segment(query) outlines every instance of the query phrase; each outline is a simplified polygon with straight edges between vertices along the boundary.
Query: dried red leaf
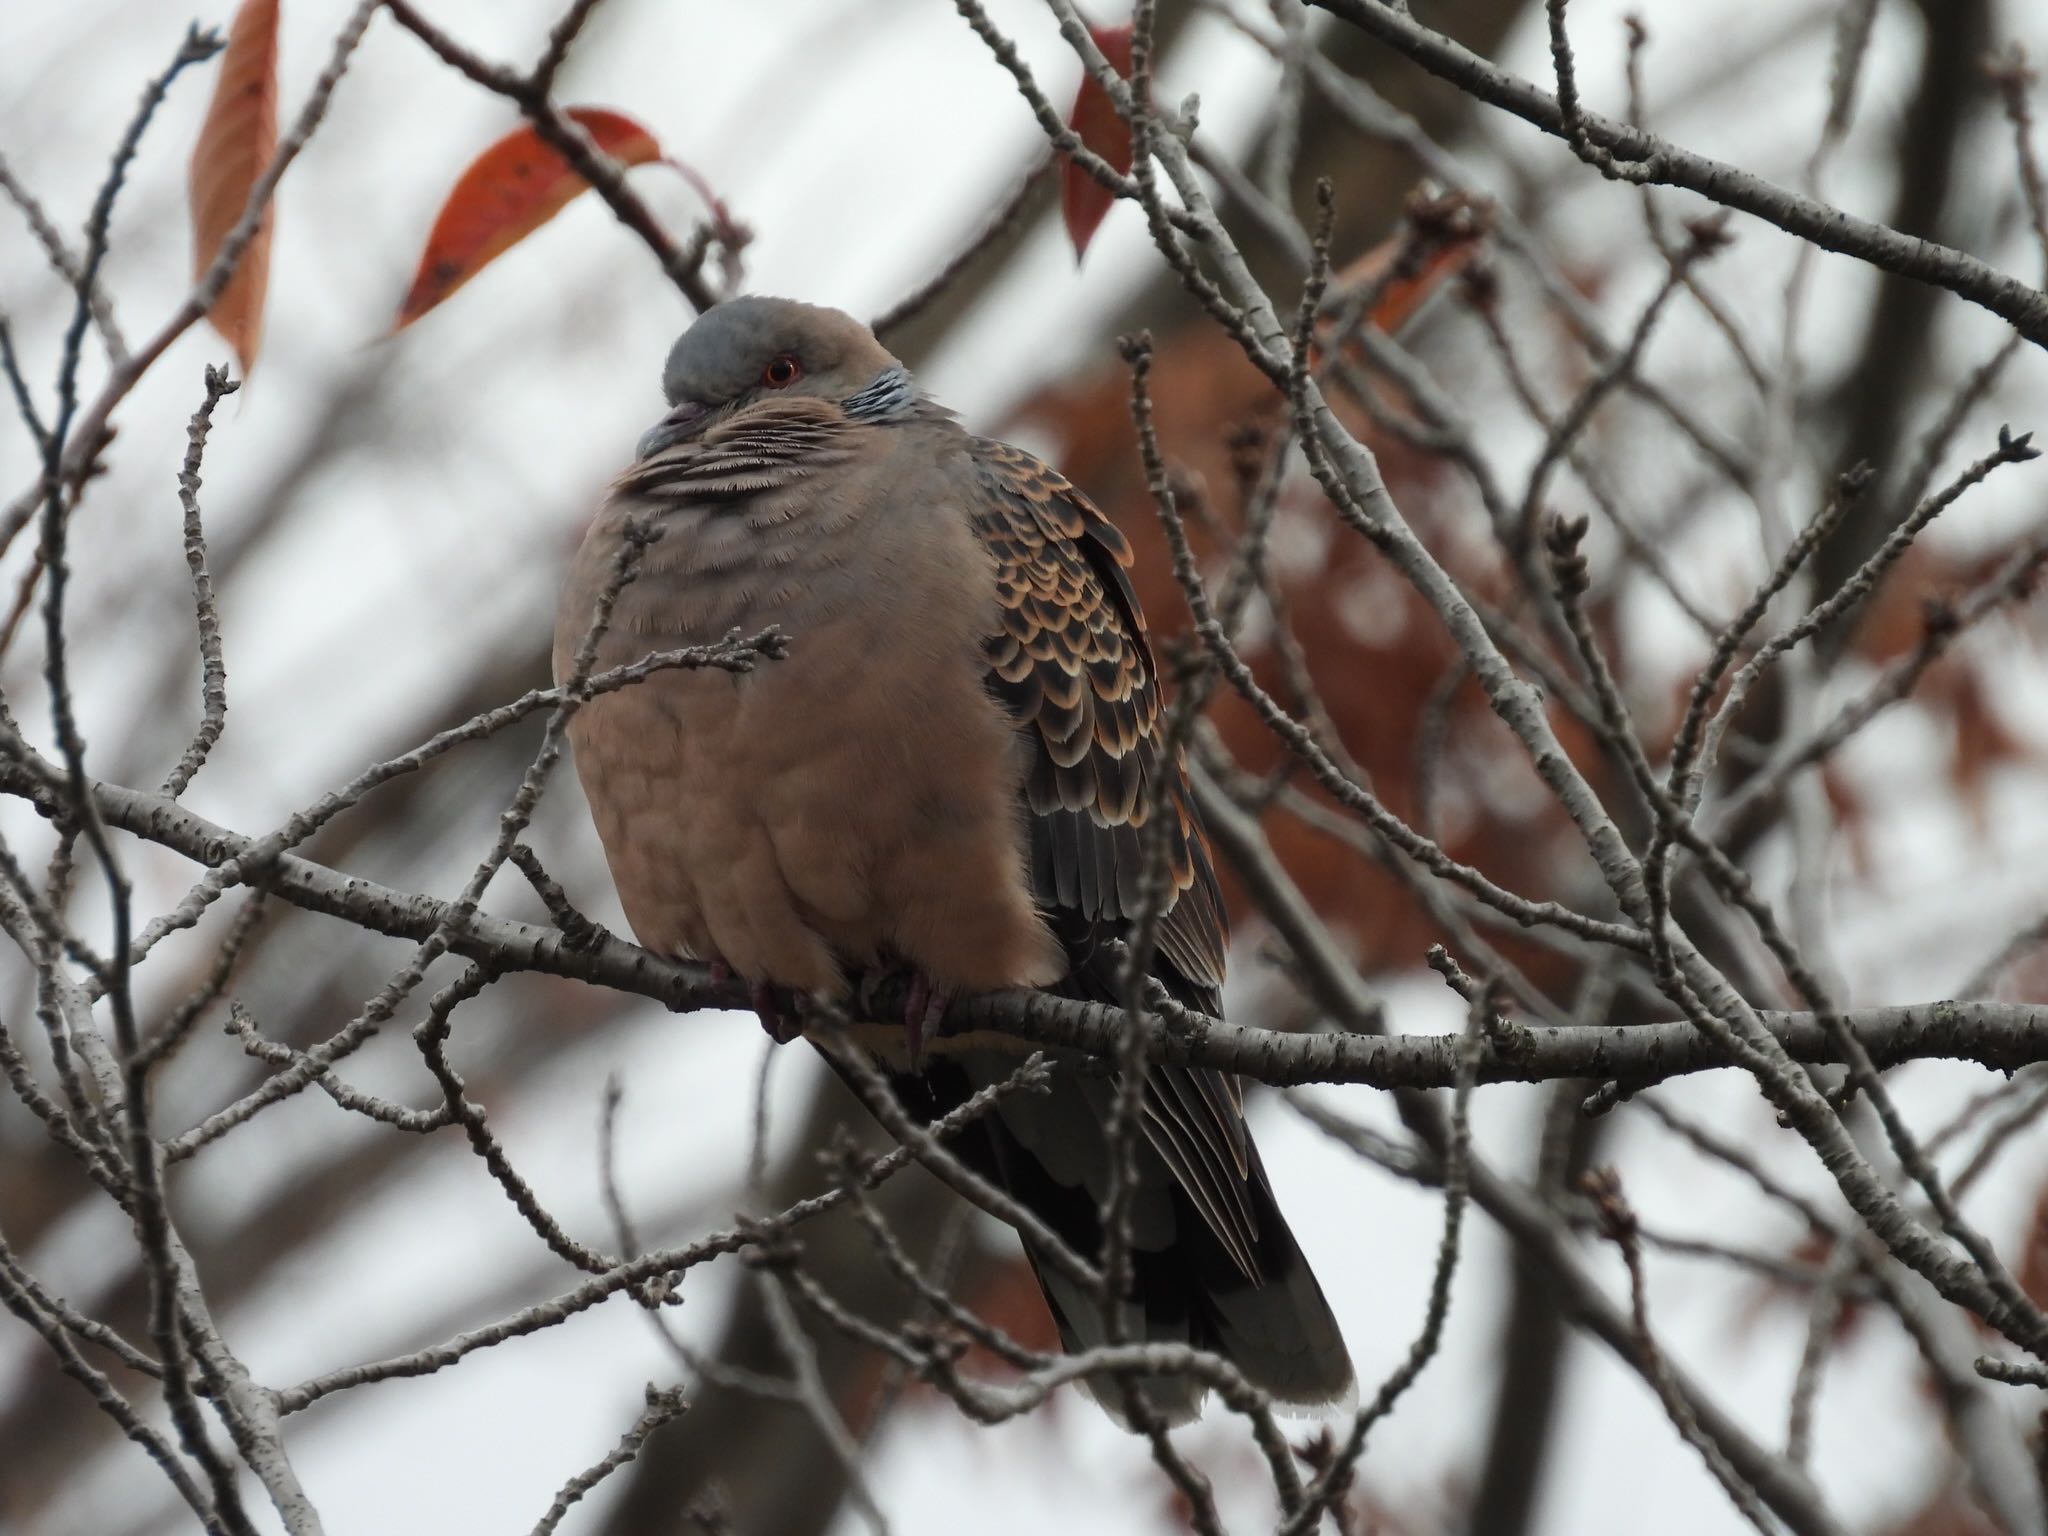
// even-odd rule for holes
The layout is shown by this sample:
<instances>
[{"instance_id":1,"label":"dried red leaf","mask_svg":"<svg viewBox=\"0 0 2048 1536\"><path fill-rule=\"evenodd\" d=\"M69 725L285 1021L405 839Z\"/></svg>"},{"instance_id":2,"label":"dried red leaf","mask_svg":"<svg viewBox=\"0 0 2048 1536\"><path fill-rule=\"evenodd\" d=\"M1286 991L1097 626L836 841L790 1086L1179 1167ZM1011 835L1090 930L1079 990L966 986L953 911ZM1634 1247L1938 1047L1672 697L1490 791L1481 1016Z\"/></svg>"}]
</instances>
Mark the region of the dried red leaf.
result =
<instances>
[{"instance_id":1,"label":"dried red leaf","mask_svg":"<svg viewBox=\"0 0 2048 1536\"><path fill-rule=\"evenodd\" d=\"M1953 724L1952 776L1976 832L1981 837L1991 836L1989 792L1994 770L2006 764L2024 761L2028 754L2027 745L2011 730L1987 680L1979 670L1966 661L1948 668L1946 686L1942 688Z\"/></svg>"},{"instance_id":2,"label":"dried red leaf","mask_svg":"<svg viewBox=\"0 0 2048 1536\"><path fill-rule=\"evenodd\" d=\"M1068 123L1085 146L1121 173L1128 173L1132 166L1130 128L1092 74L1085 73ZM1065 224L1079 261L1115 199L1112 193L1088 173L1069 161L1062 168L1062 201ZM1128 24L1116 27L1089 27L1090 36L1119 76L1128 80L1131 70L1132 27Z\"/></svg>"},{"instance_id":3,"label":"dried red leaf","mask_svg":"<svg viewBox=\"0 0 2048 1536\"><path fill-rule=\"evenodd\" d=\"M491 144L464 170L436 216L417 270L393 328L402 329L446 299L502 253L552 218L589 183L527 124ZM600 149L629 167L662 158L661 146L646 128L621 114L603 109L570 107L564 115L583 126Z\"/></svg>"},{"instance_id":4,"label":"dried red leaf","mask_svg":"<svg viewBox=\"0 0 2048 1536\"><path fill-rule=\"evenodd\" d=\"M1919 648L1926 635L1925 601L1929 596L1962 586L1962 571L1944 554L1918 542L1901 557L1888 576L1851 619L1850 641L1857 654L1876 665L1898 660Z\"/></svg>"},{"instance_id":5,"label":"dried red leaf","mask_svg":"<svg viewBox=\"0 0 2048 1536\"><path fill-rule=\"evenodd\" d=\"M1838 834L1847 853L1850 865L1859 878L1869 878L1874 870L1869 834L1868 807L1835 761L1825 759L1820 766L1821 783Z\"/></svg>"},{"instance_id":6,"label":"dried red leaf","mask_svg":"<svg viewBox=\"0 0 2048 1536\"><path fill-rule=\"evenodd\" d=\"M1735 1318L1732 1337L1747 1342L1769 1315L1778 1309L1804 1317L1811 1311L1812 1296L1810 1289L1770 1273L1759 1273L1747 1288L1748 1296ZM1828 1264L1835 1252L1835 1240L1831 1234L1810 1231L1784 1247L1779 1255L1785 1263L1818 1270ZM1833 1347L1841 1349L1856 1335L1870 1315L1869 1303L1852 1295L1842 1298L1829 1335Z\"/></svg>"},{"instance_id":7,"label":"dried red leaf","mask_svg":"<svg viewBox=\"0 0 2048 1536\"><path fill-rule=\"evenodd\" d=\"M2019 1258L2016 1278L2022 1291L2038 1306L2048 1300L2048 1187L2044 1187L2038 1198Z\"/></svg>"},{"instance_id":8,"label":"dried red leaf","mask_svg":"<svg viewBox=\"0 0 2048 1536\"><path fill-rule=\"evenodd\" d=\"M2033 1003L2048 1002L2048 953L2036 950L2019 958L2008 967L2000 981L1996 995L2013 1001Z\"/></svg>"},{"instance_id":9,"label":"dried red leaf","mask_svg":"<svg viewBox=\"0 0 2048 1536\"><path fill-rule=\"evenodd\" d=\"M1368 319L1381 332L1393 334L1450 280L1470 267L1482 249L1491 226L1490 208L1461 193L1411 203L1406 226L1334 274L1339 290L1381 285Z\"/></svg>"},{"instance_id":10,"label":"dried red leaf","mask_svg":"<svg viewBox=\"0 0 2048 1536\"><path fill-rule=\"evenodd\" d=\"M193 224L195 280L207 272L244 212L252 189L273 158L278 144L277 101L278 0L244 0L231 24L219 74L190 165L189 192ZM261 341L271 242L271 213L268 209L207 318L234 349L245 375L252 366Z\"/></svg>"},{"instance_id":11,"label":"dried red leaf","mask_svg":"<svg viewBox=\"0 0 2048 1536\"><path fill-rule=\"evenodd\" d=\"M2001 1528L1972 1504L1967 1495L1951 1485L1938 1488L1921 1507L1888 1526L1879 1528L1883 1536L1997 1536Z\"/></svg>"}]
</instances>

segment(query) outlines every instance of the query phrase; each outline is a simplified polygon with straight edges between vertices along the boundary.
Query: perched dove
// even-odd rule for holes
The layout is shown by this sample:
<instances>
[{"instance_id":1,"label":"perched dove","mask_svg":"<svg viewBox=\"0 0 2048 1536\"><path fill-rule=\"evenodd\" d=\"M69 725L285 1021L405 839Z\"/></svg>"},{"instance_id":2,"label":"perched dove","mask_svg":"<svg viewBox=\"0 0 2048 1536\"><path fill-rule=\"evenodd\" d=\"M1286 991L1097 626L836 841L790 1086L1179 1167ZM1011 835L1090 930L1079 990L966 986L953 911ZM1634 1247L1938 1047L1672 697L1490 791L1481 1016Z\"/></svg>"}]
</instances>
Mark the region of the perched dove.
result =
<instances>
[{"instance_id":1,"label":"perched dove","mask_svg":"<svg viewBox=\"0 0 2048 1536\"><path fill-rule=\"evenodd\" d=\"M1217 1014L1227 938L1220 894L1181 764L1164 756L1158 674L1126 570L1132 556L1118 530L1068 481L1025 452L963 430L860 323L836 311L778 299L741 297L708 310L672 349L662 383L670 406L594 518L568 577L555 630L554 672L567 677L634 522L658 530L596 650L598 668L775 624L789 637L788 657L747 672L669 671L588 702L569 727L576 762L627 918L648 948L707 961L751 982L765 1023L776 1026L773 988L847 998L859 976L908 971L914 1000L898 1040L884 1065L911 1112L933 1118L1016 1066L986 1035L923 1042L922 1028L953 994L1013 986L1113 1001L1117 967L1104 941L1124 933L1140 900L1141 824L1154 803L1166 817L1172 899L1158 936L1154 974L1173 997ZM1134 1277L1121 1328L1128 1342L1187 1342L1220 1352L1284 1403L1315 1406L1347 1398L1354 1376L1337 1324L1274 1199L1230 1077L1157 1064L1147 1072L1131 1225ZM961 1157L1032 1210L1083 1255L1099 1253L1113 1080L1065 1062L1049 1095L1011 1094L952 1143ZM1067 1349L1099 1345L1110 1335L1095 1293L1030 1255ZM1162 1375L1141 1388L1167 1421L1192 1418L1205 1390L1182 1375Z\"/></svg>"}]
</instances>

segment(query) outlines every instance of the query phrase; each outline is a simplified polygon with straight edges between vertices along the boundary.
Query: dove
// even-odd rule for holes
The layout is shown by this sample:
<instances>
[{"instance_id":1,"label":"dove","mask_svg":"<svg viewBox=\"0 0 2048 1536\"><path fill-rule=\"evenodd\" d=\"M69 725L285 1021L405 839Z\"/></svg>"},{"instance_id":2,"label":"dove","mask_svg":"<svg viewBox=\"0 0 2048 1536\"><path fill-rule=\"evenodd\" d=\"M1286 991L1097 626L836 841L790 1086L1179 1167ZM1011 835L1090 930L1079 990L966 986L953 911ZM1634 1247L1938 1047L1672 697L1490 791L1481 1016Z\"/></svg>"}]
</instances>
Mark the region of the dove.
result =
<instances>
[{"instance_id":1,"label":"dove","mask_svg":"<svg viewBox=\"0 0 2048 1536\"><path fill-rule=\"evenodd\" d=\"M668 405L594 516L563 585L553 648L556 679L566 681L603 600L614 603L594 649L597 670L775 625L787 654L748 671L668 670L585 702L567 728L575 762L625 915L643 946L745 980L771 1033L787 1036L777 998L795 993L855 1003L874 976L908 976L910 1004L879 1064L910 1114L929 1122L1013 1071L1024 1045L937 1029L952 997L1010 987L1117 1003L1121 946L1141 905L1148 837L1164 843L1168 904L1157 926L1152 978L1187 1008L1220 1014L1227 932L1224 904L1182 762L1166 748L1160 675L1128 574L1130 545L1079 489L1027 451L968 432L859 321L830 308L745 296L706 309L672 348L661 380ZM1350 1400L1354 1373L1336 1320L1278 1205L1246 1124L1240 1084L1216 1071L1155 1063L1145 1069L1129 1219L1131 1286L1109 1317L1099 1293L1024 1245L1067 1351L1111 1341L1187 1344L1218 1352L1281 1403L1308 1409ZM1114 1153L1106 1133L1119 1083L1074 1053L1057 1053L1050 1092L1008 1094L953 1140L954 1152L1085 1256L1099 1255ZM1138 1391L1166 1423L1195 1417L1207 1389L1183 1372L1138 1377ZM644 538L636 572L618 584L623 544ZM1122 1422L1122 1393L1105 1382L1091 1391Z\"/></svg>"}]
</instances>

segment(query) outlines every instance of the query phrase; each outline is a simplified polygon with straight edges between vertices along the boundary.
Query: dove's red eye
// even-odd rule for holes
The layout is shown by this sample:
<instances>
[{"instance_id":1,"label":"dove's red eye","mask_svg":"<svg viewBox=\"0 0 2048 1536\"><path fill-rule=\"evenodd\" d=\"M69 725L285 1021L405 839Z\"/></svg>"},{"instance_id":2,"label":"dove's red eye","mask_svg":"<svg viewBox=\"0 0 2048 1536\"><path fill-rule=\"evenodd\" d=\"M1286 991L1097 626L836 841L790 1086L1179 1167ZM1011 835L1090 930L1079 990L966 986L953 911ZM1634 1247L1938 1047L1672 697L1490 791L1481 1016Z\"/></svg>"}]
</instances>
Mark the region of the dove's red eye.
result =
<instances>
[{"instance_id":1,"label":"dove's red eye","mask_svg":"<svg viewBox=\"0 0 2048 1536\"><path fill-rule=\"evenodd\" d=\"M793 355L781 354L772 359L765 368L762 377L762 383L771 388L783 388L795 382L802 375L801 365Z\"/></svg>"}]
</instances>

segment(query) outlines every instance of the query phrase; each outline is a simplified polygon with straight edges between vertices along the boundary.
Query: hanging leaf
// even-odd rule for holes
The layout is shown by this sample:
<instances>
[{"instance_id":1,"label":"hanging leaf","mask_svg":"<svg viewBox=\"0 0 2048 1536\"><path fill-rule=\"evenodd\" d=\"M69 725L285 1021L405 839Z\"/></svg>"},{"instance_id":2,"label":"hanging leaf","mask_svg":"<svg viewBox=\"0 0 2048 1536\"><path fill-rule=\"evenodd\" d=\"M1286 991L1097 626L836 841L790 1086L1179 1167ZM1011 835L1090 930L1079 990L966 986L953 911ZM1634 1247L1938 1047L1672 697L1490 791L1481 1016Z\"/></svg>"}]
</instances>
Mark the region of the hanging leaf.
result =
<instances>
[{"instance_id":1,"label":"hanging leaf","mask_svg":"<svg viewBox=\"0 0 2048 1536\"><path fill-rule=\"evenodd\" d=\"M1121 173L1128 173L1132 166L1130 128L1092 74L1085 73L1068 123L1084 144ZM1079 262L1114 200L1113 194L1090 175L1070 161L1062 168L1062 201L1065 224ZM1131 71L1132 28L1128 25L1107 28L1089 27L1090 36L1120 77L1129 79Z\"/></svg>"},{"instance_id":2,"label":"hanging leaf","mask_svg":"<svg viewBox=\"0 0 2048 1536\"><path fill-rule=\"evenodd\" d=\"M194 237L194 280L207 273L244 212L251 190L273 158L278 144L276 75L279 13L279 0L244 0L231 24L219 74L191 162L189 188ZM230 278L207 316L235 351L245 375L252 367L261 341L271 242L271 212L267 208L255 235L242 252Z\"/></svg>"},{"instance_id":3,"label":"hanging leaf","mask_svg":"<svg viewBox=\"0 0 2048 1536\"><path fill-rule=\"evenodd\" d=\"M552 218L589 183L528 124L503 137L478 156L462 174L438 214L393 330L402 329L443 301L506 250ZM600 149L629 167L662 158L660 145L646 128L619 113L597 108L569 108L564 115L583 126Z\"/></svg>"}]
</instances>

